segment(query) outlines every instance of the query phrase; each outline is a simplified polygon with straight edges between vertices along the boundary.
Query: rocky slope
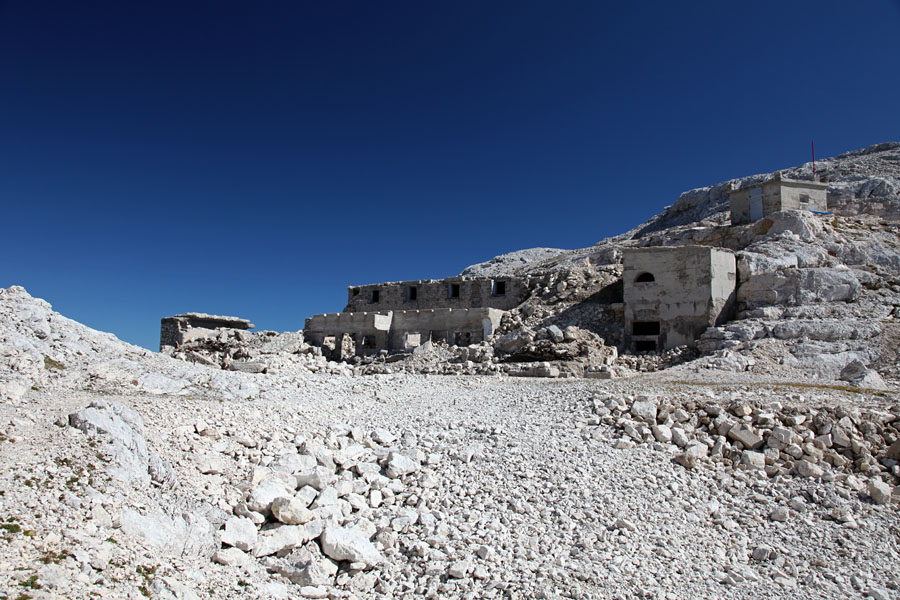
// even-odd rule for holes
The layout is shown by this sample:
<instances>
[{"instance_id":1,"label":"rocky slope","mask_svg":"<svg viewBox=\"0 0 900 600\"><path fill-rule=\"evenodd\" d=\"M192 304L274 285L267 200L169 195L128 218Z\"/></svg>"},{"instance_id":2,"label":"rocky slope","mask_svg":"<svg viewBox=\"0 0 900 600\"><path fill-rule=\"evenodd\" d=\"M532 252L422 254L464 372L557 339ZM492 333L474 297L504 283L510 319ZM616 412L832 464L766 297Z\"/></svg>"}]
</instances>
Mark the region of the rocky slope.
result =
<instances>
[{"instance_id":1,"label":"rocky slope","mask_svg":"<svg viewBox=\"0 0 900 600\"><path fill-rule=\"evenodd\" d=\"M567 252L548 259L510 265L506 273L535 281L533 297L522 308L512 311L503 333L519 332L527 337L541 336L548 326L585 328L601 337L608 346L621 343L620 287L622 248L696 244L729 248L737 253L739 276L737 319L725 327L707 332L699 348L704 353L728 351L752 358L758 346L785 366L796 368L809 374L835 379L848 363L857 359L895 378L900 372L898 349L900 304L900 143L884 143L817 162L817 175L828 184L829 216L797 212L779 213L750 225L731 227L727 191L771 178L773 174L754 175L683 193L676 202L645 223L624 234L600 242L592 247ZM673 362L664 356L639 359L625 356L616 363L622 367L653 368ZM812 179L812 163L781 172L790 179ZM682 358L693 358L695 354L680 352Z\"/></svg>"},{"instance_id":2,"label":"rocky slope","mask_svg":"<svg viewBox=\"0 0 900 600\"><path fill-rule=\"evenodd\" d=\"M66 319L18 287L0 291L0 492L0 598L605 598L682 597L777 598L897 597L900 408L893 394L754 373L717 371L716 362L695 361L664 371L613 381L514 379L505 376L445 377L399 374L363 377L285 369L265 374L229 371L146 352Z\"/></svg>"}]
</instances>

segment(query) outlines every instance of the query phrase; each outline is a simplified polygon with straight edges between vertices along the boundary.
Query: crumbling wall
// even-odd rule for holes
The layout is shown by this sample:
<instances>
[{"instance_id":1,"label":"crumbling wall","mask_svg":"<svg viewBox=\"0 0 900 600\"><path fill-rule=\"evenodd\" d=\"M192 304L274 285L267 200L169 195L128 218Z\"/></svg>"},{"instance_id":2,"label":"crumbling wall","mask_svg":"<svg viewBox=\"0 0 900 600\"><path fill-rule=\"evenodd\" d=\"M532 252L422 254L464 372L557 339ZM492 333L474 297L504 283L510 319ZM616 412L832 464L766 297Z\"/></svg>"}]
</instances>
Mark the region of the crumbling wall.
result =
<instances>
[{"instance_id":1,"label":"crumbling wall","mask_svg":"<svg viewBox=\"0 0 900 600\"><path fill-rule=\"evenodd\" d=\"M348 346L344 342L347 335L355 343L354 350L355 354L364 356L382 351L404 351L413 349L429 341L444 341L454 345L468 345L482 342L496 330L500 323L504 311L490 308L462 309L445 308L418 311L350 312L320 315L307 319L304 334L309 343L331 349L332 357L339 360L349 357Z\"/></svg>"},{"instance_id":2,"label":"crumbling wall","mask_svg":"<svg viewBox=\"0 0 900 600\"><path fill-rule=\"evenodd\" d=\"M249 320L231 316L212 315L204 313L185 313L161 319L160 340L160 352L168 347L175 348L188 341L216 337L226 330L245 330L255 328Z\"/></svg>"}]
</instances>

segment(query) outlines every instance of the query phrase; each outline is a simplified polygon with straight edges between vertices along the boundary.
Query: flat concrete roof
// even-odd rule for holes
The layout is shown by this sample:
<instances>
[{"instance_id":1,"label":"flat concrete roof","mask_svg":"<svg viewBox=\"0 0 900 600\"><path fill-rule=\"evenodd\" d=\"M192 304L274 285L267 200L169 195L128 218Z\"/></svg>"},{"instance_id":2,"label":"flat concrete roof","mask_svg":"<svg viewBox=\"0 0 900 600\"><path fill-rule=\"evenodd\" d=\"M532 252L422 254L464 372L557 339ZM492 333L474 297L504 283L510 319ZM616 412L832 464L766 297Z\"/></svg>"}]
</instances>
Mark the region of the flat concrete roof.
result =
<instances>
[{"instance_id":1,"label":"flat concrete roof","mask_svg":"<svg viewBox=\"0 0 900 600\"><path fill-rule=\"evenodd\" d=\"M801 187L805 187L821 189L827 189L830 184L822 182L809 180L799 180L784 178L780 178L774 177L758 183L745 185L731 191L731 193L743 190L750 189L775 182Z\"/></svg>"},{"instance_id":2,"label":"flat concrete roof","mask_svg":"<svg viewBox=\"0 0 900 600\"><path fill-rule=\"evenodd\" d=\"M214 315L196 312L189 312L176 315L168 318L185 318L191 320L196 320L211 321L222 324L221 326L226 327L244 329L250 329L256 327L248 320L232 316Z\"/></svg>"}]
</instances>

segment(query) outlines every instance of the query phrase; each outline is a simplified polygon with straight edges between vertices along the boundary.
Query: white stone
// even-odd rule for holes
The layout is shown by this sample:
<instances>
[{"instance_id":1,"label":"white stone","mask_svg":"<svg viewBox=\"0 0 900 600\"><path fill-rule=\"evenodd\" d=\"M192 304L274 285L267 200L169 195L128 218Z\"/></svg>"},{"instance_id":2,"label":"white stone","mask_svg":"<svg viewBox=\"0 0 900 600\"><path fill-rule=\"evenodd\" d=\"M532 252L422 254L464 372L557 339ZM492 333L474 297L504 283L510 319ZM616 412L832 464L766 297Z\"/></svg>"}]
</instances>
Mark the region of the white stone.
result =
<instances>
[{"instance_id":1,"label":"white stone","mask_svg":"<svg viewBox=\"0 0 900 600\"><path fill-rule=\"evenodd\" d=\"M322 466L317 466L307 471L301 472L296 474L296 485L301 488L307 486L314 488L320 491L335 481L336 477L333 470Z\"/></svg>"},{"instance_id":2,"label":"white stone","mask_svg":"<svg viewBox=\"0 0 900 600\"><path fill-rule=\"evenodd\" d=\"M249 564L250 560L250 555L249 555L237 547L230 547L218 550L213 557L214 562L225 565L241 567Z\"/></svg>"},{"instance_id":3,"label":"white stone","mask_svg":"<svg viewBox=\"0 0 900 600\"><path fill-rule=\"evenodd\" d=\"M448 575L452 578L460 579L466 577L472 566L471 558L467 558L451 564L447 571Z\"/></svg>"},{"instance_id":4,"label":"white stone","mask_svg":"<svg viewBox=\"0 0 900 600\"><path fill-rule=\"evenodd\" d=\"M395 452L391 452L388 458L386 469L387 476L391 478L397 478L414 472L419 469L419 464L408 457L402 454Z\"/></svg>"},{"instance_id":5,"label":"white stone","mask_svg":"<svg viewBox=\"0 0 900 600\"><path fill-rule=\"evenodd\" d=\"M824 473L822 467L805 460L800 460L795 463L796 472L803 477L816 478L822 477Z\"/></svg>"},{"instance_id":6,"label":"white stone","mask_svg":"<svg viewBox=\"0 0 900 600\"><path fill-rule=\"evenodd\" d=\"M868 485L868 493L874 503L881 505L889 503L891 501L892 487L880 480L874 478L869 480Z\"/></svg>"},{"instance_id":7,"label":"white stone","mask_svg":"<svg viewBox=\"0 0 900 600\"><path fill-rule=\"evenodd\" d=\"M272 529L263 531L259 533L255 550L254 555L258 557L266 556L299 546L305 543L309 538L306 528L302 525L280 525Z\"/></svg>"},{"instance_id":8,"label":"white stone","mask_svg":"<svg viewBox=\"0 0 900 600\"><path fill-rule=\"evenodd\" d=\"M667 443L673 440L673 432L668 426L664 425L652 425L651 430L656 440L662 443Z\"/></svg>"},{"instance_id":9,"label":"white stone","mask_svg":"<svg viewBox=\"0 0 900 600\"><path fill-rule=\"evenodd\" d=\"M742 452L740 464L755 469L765 469L765 455L760 452L746 450Z\"/></svg>"},{"instance_id":10,"label":"white stone","mask_svg":"<svg viewBox=\"0 0 900 600\"><path fill-rule=\"evenodd\" d=\"M247 505L250 510L264 514L268 514L272 503L277 497L288 497L292 496L296 486L293 479L290 475L280 472L272 472L257 485L250 494L247 499Z\"/></svg>"},{"instance_id":11,"label":"white stone","mask_svg":"<svg viewBox=\"0 0 900 600\"><path fill-rule=\"evenodd\" d=\"M221 541L222 543L239 549L243 551L250 551L255 547L257 539L257 529L254 523L250 519L242 517L232 517L227 520L221 534Z\"/></svg>"},{"instance_id":12,"label":"white stone","mask_svg":"<svg viewBox=\"0 0 900 600\"><path fill-rule=\"evenodd\" d=\"M631 407L630 411L632 416L649 424L655 424L658 408L657 400L643 396L635 400Z\"/></svg>"},{"instance_id":13,"label":"white stone","mask_svg":"<svg viewBox=\"0 0 900 600\"><path fill-rule=\"evenodd\" d=\"M341 527L326 527L321 536L320 540L323 553L331 559L339 561L347 561L364 563L370 567L379 563L383 560L381 555L367 537L357 529L349 529Z\"/></svg>"},{"instance_id":14,"label":"white stone","mask_svg":"<svg viewBox=\"0 0 900 600\"><path fill-rule=\"evenodd\" d=\"M303 500L295 496L293 497L281 497L277 498L272 502L271 509L273 517L282 523L289 525L305 524L313 519L314 515L312 511L308 509Z\"/></svg>"}]
</instances>

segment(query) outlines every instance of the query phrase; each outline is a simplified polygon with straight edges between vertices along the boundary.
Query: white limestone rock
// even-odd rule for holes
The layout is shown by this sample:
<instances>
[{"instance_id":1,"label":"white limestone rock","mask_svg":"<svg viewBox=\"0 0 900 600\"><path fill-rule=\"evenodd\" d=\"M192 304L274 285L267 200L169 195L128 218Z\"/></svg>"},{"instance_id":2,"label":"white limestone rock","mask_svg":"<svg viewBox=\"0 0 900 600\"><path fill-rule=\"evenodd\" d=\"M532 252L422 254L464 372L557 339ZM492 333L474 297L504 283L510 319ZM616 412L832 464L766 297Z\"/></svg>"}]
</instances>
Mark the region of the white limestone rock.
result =
<instances>
[{"instance_id":1,"label":"white limestone rock","mask_svg":"<svg viewBox=\"0 0 900 600\"><path fill-rule=\"evenodd\" d=\"M253 554L257 557L263 557L296 547L301 545L308 541L309 537L307 530L303 525L280 525L269 530L265 530L259 533Z\"/></svg>"},{"instance_id":2,"label":"white limestone rock","mask_svg":"<svg viewBox=\"0 0 900 600\"><path fill-rule=\"evenodd\" d=\"M308 486L320 491L334 482L336 477L333 469L322 466L315 466L314 468L296 474L296 486L301 488Z\"/></svg>"},{"instance_id":3,"label":"white limestone rock","mask_svg":"<svg viewBox=\"0 0 900 600\"><path fill-rule=\"evenodd\" d=\"M296 487L297 483L293 476L279 471L275 471L266 476L251 492L246 500L247 506L250 510L266 515L269 514L271 505L276 498L283 497L291 497Z\"/></svg>"},{"instance_id":4,"label":"white limestone rock","mask_svg":"<svg viewBox=\"0 0 900 600\"><path fill-rule=\"evenodd\" d=\"M636 399L632 405L630 411L631 415L636 419L646 422L648 424L655 424L658 410L658 403L656 399L645 396L643 396Z\"/></svg>"},{"instance_id":5,"label":"white limestone rock","mask_svg":"<svg viewBox=\"0 0 900 600\"><path fill-rule=\"evenodd\" d=\"M278 497L272 503L270 509L273 517L282 523L289 525L297 525L304 524L314 519L314 513L308 508L304 500L296 496L289 497Z\"/></svg>"},{"instance_id":6,"label":"white limestone rock","mask_svg":"<svg viewBox=\"0 0 900 600\"><path fill-rule=\"evenodd\" d=\"M396 452L391 452L388 457L385 471L388 477L395 479L411 473L415 472L420 468L419 464L403 454Z\"/></svg>"},{"instance_id":7,"label":"white limestone rock","mask_svg":"<svg viewBox=\"0 0 900 600\"><path fill-rule=\"evenodd\" d=\"M226 521L220 537L221 543L230 546L232 546L246 552L252 551L256 544L257 538L257 529L255 524L250 519L243 517L232 517Z\"/></svg>"},{"instance_id":8,"label":"white limestone rock","mask_svg":"<svg viewBox=\"0 0 900 600\"><path fill-rule=\"evenodd\" d=\"M383 557L368 538L359 530L333 526L326 527L320 538L322 552L331 559L339 561L347 561L366 564L370 568L383 561Z\"/></svg>"},{"instance_id":9,"label":"white limestone rock","mask_svg":"<svg viewBox=\"0 0 900 600\"><path fill-rule=\"evenodd\" d=\"M890 503L892 494L892 487L880 480L874 478L869 480L868 485L868 493L870 497L875 504L881 505Z\"/></svg>"}]
</instances>

